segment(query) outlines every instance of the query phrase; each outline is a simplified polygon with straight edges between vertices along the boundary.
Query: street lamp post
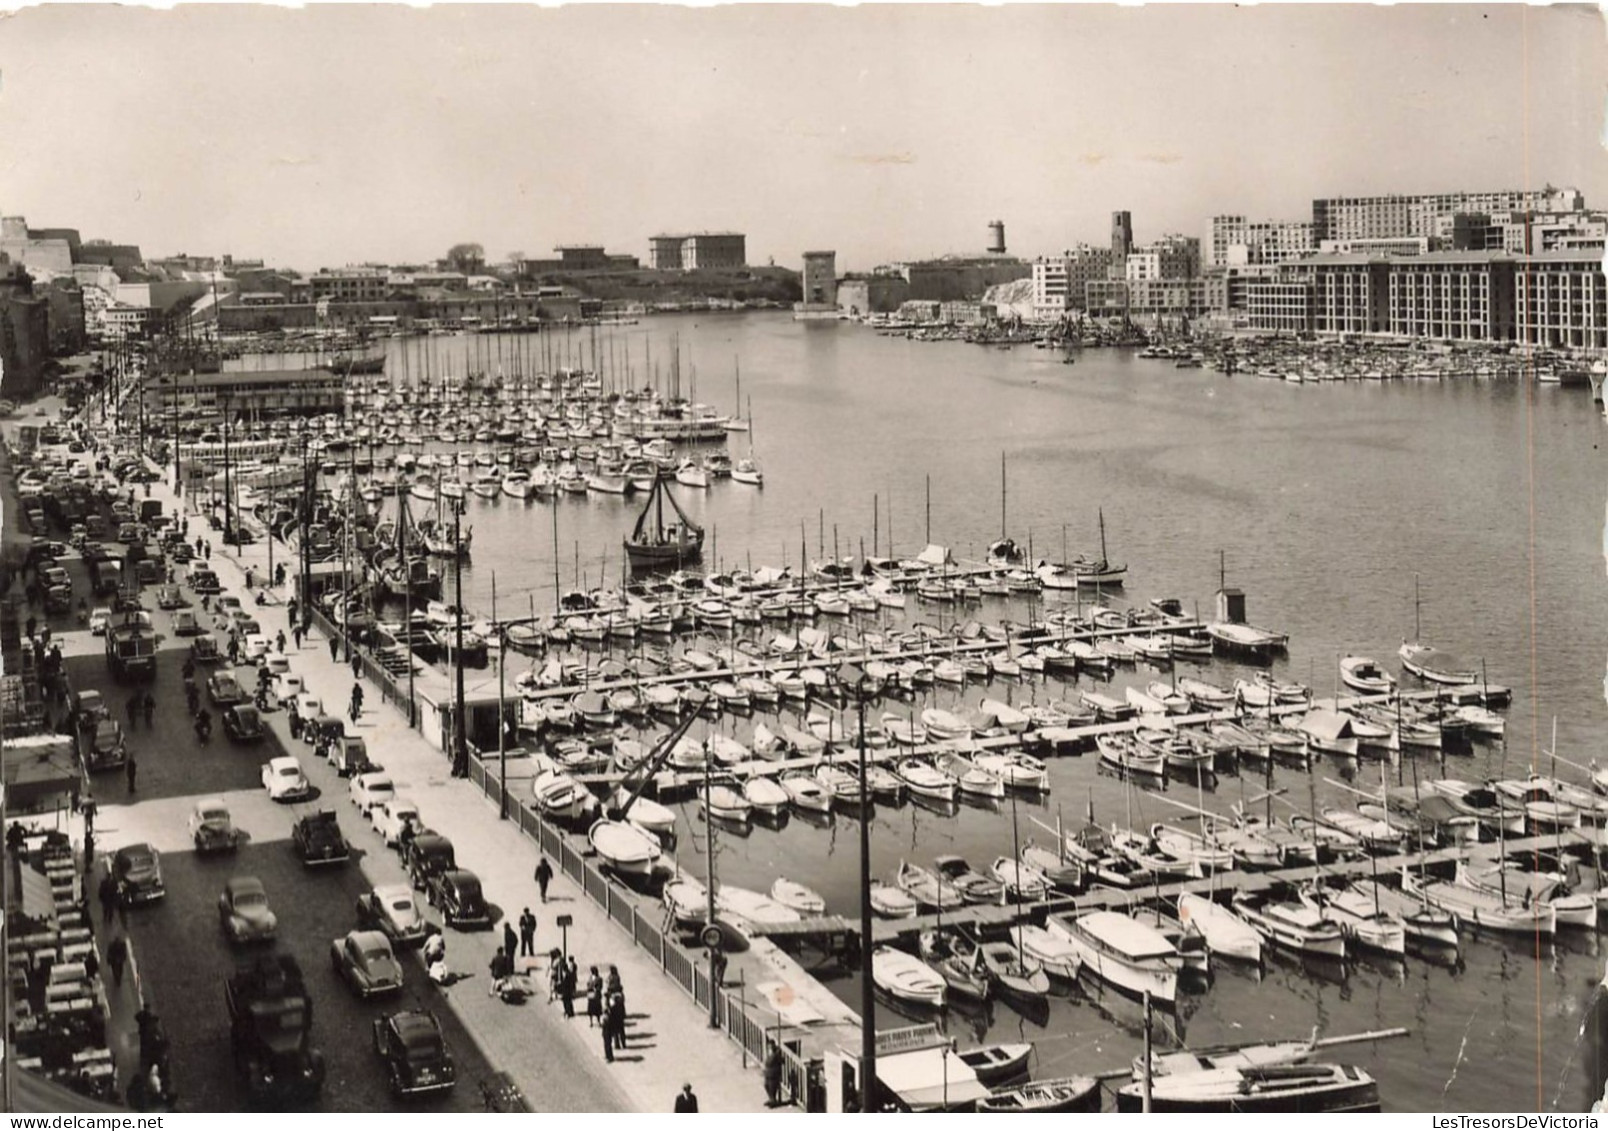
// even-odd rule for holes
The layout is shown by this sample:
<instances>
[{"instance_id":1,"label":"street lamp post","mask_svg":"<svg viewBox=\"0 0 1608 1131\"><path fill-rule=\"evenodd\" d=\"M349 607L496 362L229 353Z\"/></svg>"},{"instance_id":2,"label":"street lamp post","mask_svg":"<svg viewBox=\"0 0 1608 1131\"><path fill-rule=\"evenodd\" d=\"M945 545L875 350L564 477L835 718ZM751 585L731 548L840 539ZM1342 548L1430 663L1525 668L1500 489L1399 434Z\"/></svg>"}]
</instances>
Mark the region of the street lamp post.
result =
<instances>
[{"instance_id":1,"label":"street lamp post","mask_svg":"<svg viewBox=\"0 0 1608 1131\"><path fill-rule=\"evenodd\" d=\"M852 689L856 699L858 716L858 771L861 800L859 822L860 872L859 879L861 944L859 953L861 984L860 1003L862 1034L860 1085L860 1111L865 1112L876 1111L876 1036L874 986L872 967L872 909L870 895L870 842L867 810L870 793L867 777L867 752L865 730L865 709L867 673L855 665L844 665L836 672L840 686Z\"/></svg>"},{"instance_id":2,"label":"street lamp post","mask_svg":"<svg viewBox=\"0 0 1608 1131\"><path fill-rule=\"evenodd\" d=\"M462 578L463 560L460 536L460 522L463 506L462 499L453 499L453 551L456 597L455 665L456 677L455 746L453 775L459 777L468 776L468 761L465 710L465 696L463 658L463 617Z\"/></svg>"},{"instance_id":3,"label":"street lamp post","mask_svg":"<svg viewBox=\"0 0 1608 1131\"><path fill-rule=\"evenodd\" d=\"M508 816L507 795L507 723L505 715L505 672L507 641L507 629L497 620L496 579L494 571L492 577L492 623L498 639L498 744L499 766L499 820L506 820Z\"/></svg>"}]
</instances>

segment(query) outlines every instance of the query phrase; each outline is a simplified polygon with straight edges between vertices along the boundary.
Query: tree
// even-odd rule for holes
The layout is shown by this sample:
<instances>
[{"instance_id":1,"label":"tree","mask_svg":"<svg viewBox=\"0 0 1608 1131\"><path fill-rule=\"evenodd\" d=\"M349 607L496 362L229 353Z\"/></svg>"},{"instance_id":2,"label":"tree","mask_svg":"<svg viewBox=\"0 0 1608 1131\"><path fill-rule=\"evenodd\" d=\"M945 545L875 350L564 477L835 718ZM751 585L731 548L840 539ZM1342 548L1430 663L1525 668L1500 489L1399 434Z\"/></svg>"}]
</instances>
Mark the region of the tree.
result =
<instances>
[{"instance_id":1,"label":"tree","mask_svg":"<svg viewBox=\"0 0 1608 1131\"><path fill-rule=\"evenodd\" d=\"M484 247L477 243L460 243L452 246L447 253L446 260L450 269L467 275L480 273L484 266Z\"/></svg>"}]
</instances>

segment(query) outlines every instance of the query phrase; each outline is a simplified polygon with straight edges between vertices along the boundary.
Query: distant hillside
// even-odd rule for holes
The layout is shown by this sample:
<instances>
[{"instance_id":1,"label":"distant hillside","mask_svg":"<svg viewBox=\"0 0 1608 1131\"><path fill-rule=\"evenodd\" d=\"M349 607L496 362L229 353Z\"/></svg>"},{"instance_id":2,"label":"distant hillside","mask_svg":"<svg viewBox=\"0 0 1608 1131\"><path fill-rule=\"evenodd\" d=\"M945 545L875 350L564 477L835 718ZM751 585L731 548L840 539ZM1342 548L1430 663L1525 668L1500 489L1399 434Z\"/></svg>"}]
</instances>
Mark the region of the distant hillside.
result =
<instances>
[{"instance_id":1,"label":"distant hillside","mask_svg":"<svg viewBox=\"0 0 1608 1131\"><path fill-rule=\"evenodd\" d=\"M540 283L571 287L585 295L609 301L636 302L646 304L687 302L692 300L714 298L736 301L766 300L786 304L798 301L802 294L800 273L783 268L750 267L741 269L681 272L646 270L614 272L551 273L540 276Z\"/></svg>"}]
</instances>

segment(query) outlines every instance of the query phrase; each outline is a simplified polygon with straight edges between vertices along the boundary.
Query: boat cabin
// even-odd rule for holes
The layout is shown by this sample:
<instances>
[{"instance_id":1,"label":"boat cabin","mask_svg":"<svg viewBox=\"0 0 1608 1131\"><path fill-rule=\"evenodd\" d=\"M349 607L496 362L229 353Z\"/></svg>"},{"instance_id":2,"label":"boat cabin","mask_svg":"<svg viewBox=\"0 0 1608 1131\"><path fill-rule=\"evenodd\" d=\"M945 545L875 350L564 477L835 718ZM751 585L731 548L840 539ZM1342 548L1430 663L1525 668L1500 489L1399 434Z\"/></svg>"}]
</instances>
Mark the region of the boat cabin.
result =
<instances>
[{"instance_id":1,"label":"boat cabin","mask_svg":"<svg viewBox=\"0 0 1608 1131\"><path fill-rule=\"evenodd\" d=\"M974 1110L977 1102L989 1095L989 1089L979 1081L975 1072L958 1054L952 1041L932 1023L879 1031L876 1035L876 1065L877 1085L873 1100L877 1110L905 1111ZM827 1113L864 1111L860 1085L859 1046L826 1051L824 1058L824 1078Z\"/></svg>"}]
</instances>

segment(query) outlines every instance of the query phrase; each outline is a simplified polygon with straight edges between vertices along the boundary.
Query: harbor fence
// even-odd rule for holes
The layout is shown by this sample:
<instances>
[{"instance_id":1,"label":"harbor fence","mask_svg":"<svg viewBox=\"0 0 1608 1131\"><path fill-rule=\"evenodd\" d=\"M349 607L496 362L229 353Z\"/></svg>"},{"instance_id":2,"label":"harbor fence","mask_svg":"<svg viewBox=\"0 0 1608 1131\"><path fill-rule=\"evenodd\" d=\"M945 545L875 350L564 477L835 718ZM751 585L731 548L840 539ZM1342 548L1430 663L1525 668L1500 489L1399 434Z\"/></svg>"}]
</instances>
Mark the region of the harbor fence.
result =
<instances>
[{"instance_id":1,"label":"harbor fence","mask_svg":"<svg viewBox=\"0 0 1608 1131\"><path fill-rule=\"evenodd\" d=\"M645 915L642 904L646 898L612 879L583 854L563 830L543 817L539 810L509 794L508 817L595 905L641 949L654 957L662 972L704 1010L709 1010L711 989L707 962L669 935L670 915L654 906ZM789 1041L782 1031L788 1027L762 997L750 998L750 987L742 981L716 988L713 1015L717 1027L761 1065L771 1040L778 1040L783 1056L783 1095L793 1102L804 1102L809 1110L819 1110L821 1061L804 1057L796 1041ZM471 746L469 778L493 804L500 804L499 777Z\"/></svg>"}]
</instances>

